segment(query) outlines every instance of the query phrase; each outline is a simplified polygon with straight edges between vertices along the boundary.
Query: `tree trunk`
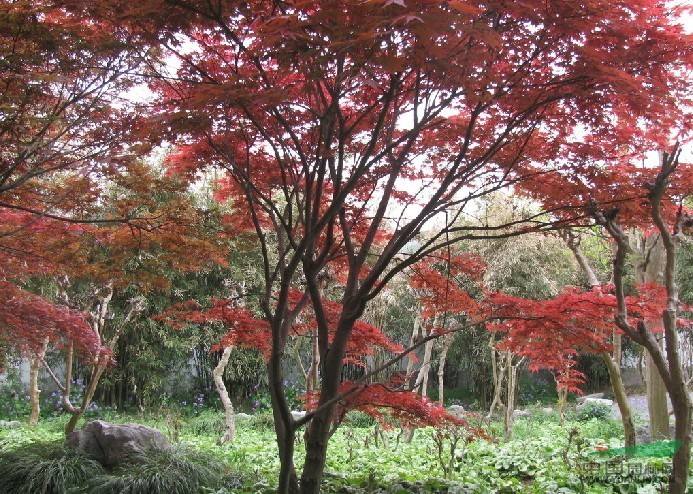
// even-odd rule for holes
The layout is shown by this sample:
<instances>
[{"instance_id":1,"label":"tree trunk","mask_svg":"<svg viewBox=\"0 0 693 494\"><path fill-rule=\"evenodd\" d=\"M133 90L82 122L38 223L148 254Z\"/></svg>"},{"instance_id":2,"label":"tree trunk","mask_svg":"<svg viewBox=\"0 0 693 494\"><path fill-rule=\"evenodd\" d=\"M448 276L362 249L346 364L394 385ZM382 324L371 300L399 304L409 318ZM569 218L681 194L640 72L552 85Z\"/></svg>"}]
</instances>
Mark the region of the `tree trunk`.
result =
<instances>
[{"instance_id":1,"label":"tree trunk","mask_svg":"<svg viewBox=\"0 0 693 494\"><path fill-rule=\"evenodd\" d=\"M313 332L311 335L311 363L306 378L306 395L309 396L315 393L319 386L319 372L320 358L317 333Z\"/></svg>"},{"instance_id":2,"label":"tree trunk","mask_svg":"<svg viewBox=\"0 0 693 494\"><path fill-rule=\"evenodd\" d=\"M513 436L513 426L515 422L515 392L517 377L517 366L512 365L512 357L509 351L507 357L508 361L507 366L508 371L507 380L508 386L506 390L507 396L507 402L505 408L505 438L508 442Z\"/></svg>"},{"instance_id":3,"label":"tree trunk","mask_svg":"<svg viewBox=\"0 0 693 494\"><path fill-rule=\"evenodd\" d=\"M38 356L33 356L29 358L30 371L29 384L29 391L30 413L28 424L30 426L34 426L38 425L40 413L40 393L41 391L38 386L38 376L42 358Z\"/></svg>"},{"instance_id":4,"label":"tree trunk","mask_svg":"<svg viewBox=\"0 0 693 494\"><path fill-rule=\"evenodd\" d=\"M515 400L517 385L517 379L519 370L525 360L523 356L514 366L512 363L513 355L511 351L506 351L506 357L507 361L506 365L507 371L507 402L505 408L505 436L506 440L510 440L512 438L514 422Z\"/></svg>"},{"instance_id":5,"label":"tree trunk","mask_svg":"<svg viewBox=\"0 0 693 494\"><path fill-rule=\"evenodd\" d=\"M447 355L453 341L453 334L448 334L443 337L441 353L439 358L438 377L438 403L442 408L444 401L444 377L447 358Z\"/></svg>"},{"instance_id":6,"label":"tree trunk","mask_svg":"<svg viewBox=\"0 0 693 494\"><path fill-rule=\"evenodd\" d=\"M212 373L216 389L218 393L225 412L225 432L219 440L219 444L222 444L233 441L235 437L235 425L234 408L223 380L223 375L234 347L232 346L226 346L219 362L214 368Z\"/></svg>"},{"instance_id":7,"label":"tree trunk","mask_svg":"<svg viewBox=\"0 0 693 494\"><path fill-rule=\"evenodd\" d=\"M90 405L100 378L107 366L103 363L99 363L94 366L89 383L84 392L84 396L81 404L79 408L75 408L71 413L70 419L65 427L65 435L67 436L74 431L78 422L83 416L89 405Z\"/></svg>"},{"instance_id":8,"label":"tree trunk","mask_svg":"<svg viewBox=\"0 0 693 494\"><path fill-rule=\"evenodd\" d=\"M432 351L434 344L434 340L432 339L425 343L423 360L418 372L416 380L412 390L414 392L420 392L421 396L426 397L428 388L428 381ZM415 433L414 427L405 429L401 440L405 443L411 443ZM426 333L425 329L421 329L423 336L429 336L431 333Z\"/></svg>"},{"instance_id":9,"label":"tree trunk","mask_svg":"<svg viewBox=\"0 0 693 494\"><path fill-rule=\"evenodd\" d=\"M558 398L557 402L557 406L559 414L560 423L563 424L565 421L565 412L567 404L568 390L564 387L558 387L557 390Z\"/></svg>"},{"instance_id":10,"label":"tree trunk","mask_svg":"<svg viewBox=\"0 0 693 494\"><path fill-rule=\"evenodd\" d=\"M634 447L636 444L636 437L634 424L630 406L621 375L620 365L617 364L608 353L603 353L602 358L608 370L612 387L621 415L622 426L624 430L625 444L626 447Z\"/></svg>"},{"instance_id":11,"label":"tree trunk","mask_svg":"<svg viewBox=\"0 0 693 494\"><path fill-rule=\"evenodd\" d=\"M336 343L332 348L323 368L323 384L318 405L319 410L310 421L305 437L306 455L300 483L300 494L319 494L326 460L327 449L335 403L327 404L338 395L343 357L343 347Z\"/></svg>"}]
</instances>

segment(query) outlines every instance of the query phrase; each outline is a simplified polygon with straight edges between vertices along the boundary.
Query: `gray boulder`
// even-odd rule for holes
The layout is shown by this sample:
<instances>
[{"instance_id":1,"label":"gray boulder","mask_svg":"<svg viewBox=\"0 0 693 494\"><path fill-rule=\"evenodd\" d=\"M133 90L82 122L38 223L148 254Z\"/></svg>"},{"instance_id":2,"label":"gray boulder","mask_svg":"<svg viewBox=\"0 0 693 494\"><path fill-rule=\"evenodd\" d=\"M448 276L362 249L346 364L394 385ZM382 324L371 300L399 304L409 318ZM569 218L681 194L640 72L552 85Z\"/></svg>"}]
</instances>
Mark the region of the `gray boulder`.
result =
<instances>
[{"instance_id":1,"label":"gray boulder","mask_svg":"<svg viewBox=\"0 0 693 494\"><path fill-rule=\"evenodd\" d=\"M531 412L527 410L515 409L514 411L513 409L513 414L514 418L528 417L532 416Z\"/></svg>"},{"instance_id":2,"label":"gray boulder","mask_svg":"<svg viewBox=\"0 0 693 494\"><path fill-rule=\"evenodd\" d=\"M450 414L457 415L463 415L465 411L464 407L461 405L450 405L447 410Z\"/></svg>"},{"instance_id":3,"label":"gray boulder","mask_svg":"<svg viewBox=\"0 0 693 494\"><path fill-rule=\"evenodd\" d=\"M0 420L0 428L15 428L22 427L24 424L22 422L16 421L10 421Z\"/></svg>"},{"instance_id":4,"label":"gray boulder","mask_svg":"<svg viewBox=\"0 0 693 494\"><path fill-rule=\"evenodd\" d=\"M612 407L614 402L611 400L601 398L597 398L587 397L583 400L583 402L578 405L578 409L582 406L593 404L594 405L601 405L605 406Z\"/></svg>"},{"instance_id":5,"label":"gray boulder","mask_svg":"<svg viewBox=\"0 0 693 494\"><path fill-rule=\"evenodd\" d=\"M576 401L577 404L581 404L590 399L602 399L604 396L604 392L599 392L601 393L595 393L587 395L584 395L577 398Z\"/></svg>"},{"instance_id":6,"label":"gray boulder","mask_svg":"<svg viewBox=\"0 0 693 494\"><path fill-rule=\"evenodd\" d=\"M71 433L66 440L66 444L80 451L89 455L108 468L113 468L125 461L134 454L153 449L167 451L171 449L171 445L167 437L158 430L140 424L112 424L98 420L86 423L82 428Z\"/></svg>"}]
</instances>

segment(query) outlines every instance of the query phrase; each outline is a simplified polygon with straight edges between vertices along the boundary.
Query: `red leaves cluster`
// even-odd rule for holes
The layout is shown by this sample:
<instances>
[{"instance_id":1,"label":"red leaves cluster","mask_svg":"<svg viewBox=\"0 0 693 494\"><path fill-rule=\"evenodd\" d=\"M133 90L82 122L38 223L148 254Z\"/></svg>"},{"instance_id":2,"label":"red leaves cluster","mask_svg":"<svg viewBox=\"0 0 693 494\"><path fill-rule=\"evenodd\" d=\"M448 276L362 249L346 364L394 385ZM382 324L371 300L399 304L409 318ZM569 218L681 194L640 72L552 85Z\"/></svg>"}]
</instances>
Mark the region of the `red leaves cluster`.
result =
<instances>
[{"instance_id":1,"label":"red leaves cluster","mask_svg":"<svg viewBox=\"0 0 693 494\"><path fill-rule=\"evenodd\" d=\"M454 256L448 260L434 260L417 266L415 273L409 278L409 285L416 291L417 297L422 305L422 317L430 318L439 313L464 314L471 316L478 315L482 310L477 302L469 293L469 288L472 283L478 283L485 270L485 265L482 259L476 255L467 253ZM467 281L467 288L462 284Z\"/></svg>"},{"instance_id":2,"label":"red leaves cluster","mask_svg":"<svg viewBox=\"0 0 693 494\"><path fill-rule=\"evenodd\" d=\"M439 427L452 427L464 429L473 437L488 437L482 429L471 427L465 417L450 413L444 408L429 399L414 392L402 390L401 383L396 379L389 383L361 384L347 381L341 384L340 391L344 396L339 402L335 418L336 422L341 422L349 411L361 411L377 419L384 428L397 427L413 428L430 426ZM309 396L306 405L308 411L317 405L317 396Z\"/></svg>"},{"instance_id":3,"label":"red leaves cluster","mask_svg":"<svg viewBox=\"0 0 693 494\"><path fill-rule=\"evenodd\" d=\"M238 306L226 299L212 299L210 307L204 307L195 301L189 301L176 304L162 314L155 316L155 319L164 321L172 327L180 328L188 324L220 324L227 332L213 349L218 349L228 346L240 346L246 348L258 350L267 358L270 350L271 340L271 333L267 322L255 316L250 310Z\"/></svg>"},{"instance_id":4,"label":"red leaves cluster","mask_svg":"<svg viewBox=\"0 0 693 494\"><path fill-rule=\"evenodd\" d=\"M344 362L346 362L365 367L365 360L368 356L373 355L380 349L393 353L399 353L404 349L401 345L394 342L379 328L361 320L357 320L354 325L347 346ZM328 326L330 344L332 342L343 310L342 304L335 301L323 300L322 304ZM293 328L299 334L317 331L317 323L305 313L303 318L308 318L310 322L294 324ZM308 308L304 310L308 312L312 309Z\"/></svg>"},{"instance_id":5,"label":"red leaves cluster","mask_svg":"<svg viewBox=\"0 0 693 494\"><path fill-rule=\"evenodd\" d=\"M499 348L512 350L520 356L528 357L530 370L544 368L556 373L558 383L572 391L579 392L578 386L584 378L575 368L575 358L580 352L601 353L611 350L609 341L613 331L619 331L614 323L617 308L615 296L609 292L611 286L602 289L586 292L569 288L554 299L537 301L514 297L500 293L491 294L486 302L500 322L488 326L491 331L497 331L506 335L499 344ZM637 285L638 295L626 297L630 317L642 320L649 325L661 320L661 311L666 305L666 294L662 286L652 284Z\"/></svg>"}]
</instances>

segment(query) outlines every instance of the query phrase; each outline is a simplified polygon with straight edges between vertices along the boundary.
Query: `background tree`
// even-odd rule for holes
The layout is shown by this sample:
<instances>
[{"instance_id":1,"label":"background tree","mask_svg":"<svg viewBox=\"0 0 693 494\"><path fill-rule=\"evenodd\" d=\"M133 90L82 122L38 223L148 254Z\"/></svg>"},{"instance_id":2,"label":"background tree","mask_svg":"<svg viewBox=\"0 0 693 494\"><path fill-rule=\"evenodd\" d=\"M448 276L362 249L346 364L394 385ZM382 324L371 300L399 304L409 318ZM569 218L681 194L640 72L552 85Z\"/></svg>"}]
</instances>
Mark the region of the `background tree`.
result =
<instances>
[{"instance_id":1,"label":"background tree","mask_svg":"<svg viewBox=\"0 0 693 494\"><path fill-rule=\"evenodd\" d=\"M678 161L680 151L675 147L672 154L663 153L660 168L644 171L647 181L638 184L645 189L647 200L640 203L650 215L652 225L660 236L665 255L663 283L666 299L659 301L660 314L665 351L661 348L658 335L645 321L641 320L634 324L631 319L635 308L625 296L624 275L626 257L630 250L628 239L619 220L622 213L625 222L629 220L628 211L594 211L597 222L605 227L616 243L614 262L614 280L618 305L615 320L617 325L636 342L644 346L660 374L672 403L675 420L675 438L679 445L673 459L674 470L669 482L669 492L682 493L686 490L690 459L692 414L693 410L681 359L678 324L680 302L676 276L677 272L676 263L678 237L682 235L685 228L693 227L693 222L680 201L692 194L691 183L693 168L689 165L680 165Z\"/></svg>"}]
</instances>

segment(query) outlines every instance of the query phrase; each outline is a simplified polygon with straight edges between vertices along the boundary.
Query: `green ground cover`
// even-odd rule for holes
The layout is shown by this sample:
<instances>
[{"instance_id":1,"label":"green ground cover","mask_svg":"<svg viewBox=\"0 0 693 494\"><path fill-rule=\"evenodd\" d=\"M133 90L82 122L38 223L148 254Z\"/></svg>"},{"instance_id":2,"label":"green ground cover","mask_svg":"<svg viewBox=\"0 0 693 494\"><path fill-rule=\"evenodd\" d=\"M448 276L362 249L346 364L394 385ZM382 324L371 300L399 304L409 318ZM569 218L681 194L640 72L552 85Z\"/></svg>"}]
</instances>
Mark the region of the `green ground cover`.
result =
<instances>
[{"instance_id":1,"label":"green ground cover","mask_svg":"<svg viewBox=\"0 0 693 494\"><path fill-rule=\"evenodd\" d=\"M357 416L336 432L330 444L324 489L328 493L373 493L392 494L425 493L647 493L664 492L668 458L630 458L595 454L598 449L623 447L620 423L610 419L586 418L577 414L562 425L555 414L536 409L531 417L517 419L513 441L468 440L454 431L418 430L410 444L402 443L398 429L385 430L374 425L367 417ZM272 492L278 469L277 453L270 417L265 414L238 421L237 439L232 444L218 445L217 440L223 427L223 414L206 409L196 414L168 412L150 416L105 414L102 418L114 422L139 422L158 428L174 440L176 447L169 455L148 455L117 471L110 472L97 468L61 447L63 420L51 419L34 428L14 425L0 427L0 492L61 493L194 493L239 494ZM492 437L502 437L501 423L480 422ZM20 489L22 475L32 481L26 491ZM297 445L297 466L302 462L301 446ZM45 476L60 477L60 483Z\"/></svg>"}]
</instances>

